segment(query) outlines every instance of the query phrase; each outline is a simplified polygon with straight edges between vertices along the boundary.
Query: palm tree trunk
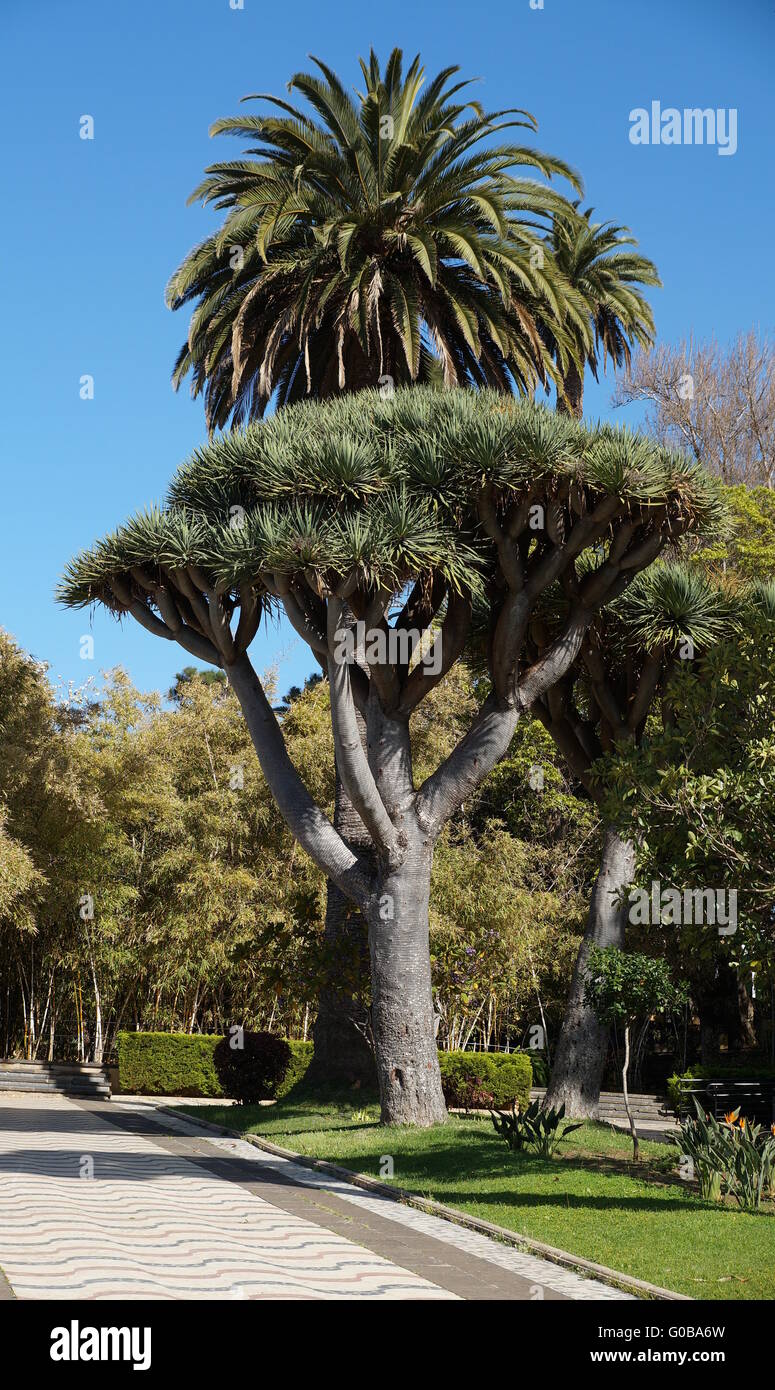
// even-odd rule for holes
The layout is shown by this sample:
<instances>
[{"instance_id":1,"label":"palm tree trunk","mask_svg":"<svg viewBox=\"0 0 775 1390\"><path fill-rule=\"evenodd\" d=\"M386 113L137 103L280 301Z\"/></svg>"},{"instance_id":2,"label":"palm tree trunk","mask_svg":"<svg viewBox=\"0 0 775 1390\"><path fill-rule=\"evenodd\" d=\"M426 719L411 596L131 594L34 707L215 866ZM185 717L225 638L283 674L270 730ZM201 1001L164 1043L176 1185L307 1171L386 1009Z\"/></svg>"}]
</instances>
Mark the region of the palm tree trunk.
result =
<instances>
[{"instance_id":1,"label":"palm tree trunk","mask_svg":"<svg viewBox=\"0 0 775 1390\"><path fill-rule=\"evenodd\" d=\"M583 414L583 400L584 388L583 375L575 364L571 363L566 372L563 381L562 393L558 392L557 409L558 413L570 415L573 419L581 419Z\"/></svg>"}]
</instances>

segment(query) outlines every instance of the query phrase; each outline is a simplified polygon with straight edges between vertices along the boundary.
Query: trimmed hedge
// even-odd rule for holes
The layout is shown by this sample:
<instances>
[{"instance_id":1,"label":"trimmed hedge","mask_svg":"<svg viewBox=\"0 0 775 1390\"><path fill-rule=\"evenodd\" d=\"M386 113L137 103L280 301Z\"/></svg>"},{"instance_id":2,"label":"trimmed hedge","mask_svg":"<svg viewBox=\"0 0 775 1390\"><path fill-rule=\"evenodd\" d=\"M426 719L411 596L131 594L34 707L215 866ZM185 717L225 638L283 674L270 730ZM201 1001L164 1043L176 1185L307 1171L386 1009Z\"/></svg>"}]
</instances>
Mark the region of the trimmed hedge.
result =
<instances>
[{"instance_id":1,"label":"trimmed hedge","mask_svg":"<svg viewBox=\"0 0 775 1390\"><path fill-rule=\"evenodd\" d=\"M221 1039L220 1035L195 1035L155 1032L120 1032L117 1041L119 1084L122 1092L155 1095L197 1096L218 1098L224 1095L216 1070L213 1054ZM507 1108L516 1102L521 1110L527 1107L533 1076L530 1056L524 1053L455 1051L439 1053L442 1086L447 1104L457 1108ZM313 1042L288 1040L291 1056L289 1066L275 1093L278 1100L284 1097L303 1077L312 1059Z\"/></svg>"},{"instance_id":2,"label":"trimmed hedge","mask_svg":"<svg viewBox=\"0 0 775 1390\"><path fill-rule=\"evenodd\" d=\"M291 1052L291 1060L287 1071L276 1091L276 1098L281 1099L301 1080L310 1064L313 1056L314 1044L310 1041L299 1041L287 1039Z\"/></svg>"},{"instance_id":3,"label":"trimmed hedge","mask_svg":"<svg viewBox=\"0 0 775 1390\"><path fill-rule=\"evenodd\" d=\"M155 1095L195 1096L221 1098L224 1094L216 1070L213 1056L221 1035L194 1035L158 1032L119 1032L117 1042L119 1085L122 1092ZM291 1053L288 1068L276 1091L277 1099L286 1095L305 1073L312 1059L313 1042L287 1040Z\"/></svg>"},{"instance_id":4,"label":"trimmed hedge","mask_svg":"<svg viewBox=\"0 0 775 1390\"><path fill-rule=\"evenodd\" d=\"M439 1053L442 1087L447 1104L456 1108L506 1108L515 1104L523 1111L529 1103L532 1080L532 1064L529 1056L523 1053L454 1051Z\"/></svg>"},{"instance_id":5,"label":"trimmed hedge","mask_svg":"<svg viewBox=\"0 0 775 1390\"><path fill-rule=\"evenodd\" d=\"M214 1049L220 1040L219 1036L150 1032L118 1032L117 1047L120 1087L122 1092L162 1095L221 1097L223 1093L216 1072L213 1057Z\"/></svg>"},{"instance_id":6,"label":"trimmed hedge","mask_svg":"<svg viewBox=\"0 0 775 1390\"><path fill-rule=\"evenodd\" d=\"M234 1038L222 1037L214 1050L214 1064L224 1094L241 1104L253 1104L276 1098L277 1089L284 1079L290 1067L291 1051L286 1039L266 1031L254 1032L243 1030ZM241 1045L232 1046L233 1041Z\"/></svg>"},{"instance_id":7,"label":"trimmed hedge","mask_svg":"<svg viewBox=\"0 0 775 1390\"><path fill-rule=\"evenodd\" d=\"M550 1080L551 1069L544 1051L531 1049L529 1054L532 1070L532 1085L539 1087L548 1087Z\"/></svg>"}]
</instances>

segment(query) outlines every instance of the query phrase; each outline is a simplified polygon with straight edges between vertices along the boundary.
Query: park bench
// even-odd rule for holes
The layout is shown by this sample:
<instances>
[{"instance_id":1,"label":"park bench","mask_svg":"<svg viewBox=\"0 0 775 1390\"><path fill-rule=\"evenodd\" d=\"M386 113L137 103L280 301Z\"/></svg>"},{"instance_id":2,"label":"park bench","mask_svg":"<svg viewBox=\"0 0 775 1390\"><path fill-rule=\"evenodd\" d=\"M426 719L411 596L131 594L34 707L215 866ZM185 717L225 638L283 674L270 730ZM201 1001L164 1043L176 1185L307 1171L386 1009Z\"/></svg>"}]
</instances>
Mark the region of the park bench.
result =
<instances>
[{"instance_id":1,"label":"park bench","mask_svg":"<svg viewBox=\"0 0 775 1390\"><path fill-rule=\"evenodd\" d=\"M682 1119L693 1112L691 1097L695 1096L701 1106L719 1120L739 1108L741 1114L750 1120L769 1125L775 1123L775 1078L769 1079L734 1080L726 1078L683 1078L680 1084L680 1099L679 1114Z\"/></svg>"}]
</instances>

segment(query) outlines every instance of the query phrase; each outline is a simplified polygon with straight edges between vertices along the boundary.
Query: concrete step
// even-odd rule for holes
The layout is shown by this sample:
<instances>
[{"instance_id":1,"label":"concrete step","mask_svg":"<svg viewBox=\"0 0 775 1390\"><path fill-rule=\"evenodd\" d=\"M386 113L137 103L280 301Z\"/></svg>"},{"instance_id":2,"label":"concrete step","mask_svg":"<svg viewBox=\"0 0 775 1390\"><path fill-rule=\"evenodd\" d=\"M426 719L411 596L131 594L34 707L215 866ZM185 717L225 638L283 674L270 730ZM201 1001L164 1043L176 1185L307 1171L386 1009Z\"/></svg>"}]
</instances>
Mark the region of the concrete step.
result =
<instances>
[{"instance_id":1,"label":"concrete step","mask_svg":"<svg viewBox=\"0 0 775 1390\"><path fill-rule=\"evenodd\" d=\"M0 1074L5 1070L24 1070L33 1073L43 1072L53 1074L103 1075L106 1069L103 1065L94 1063L80 1063L72 1062L58 1063L39 1060L33 1061L22 1059L2 1059L0 1063Z\"/></svg>"},{"instance_id":2,"label":"concrete step","mask_svg":"<svg viewBox=\"0 0 775 1390\"><path fill-rule=\"evenodd\" d=\"M63 1087L85 1091L90 1091L96 1089L105 1089L110 1085L105 1077L85 1078L74 1076L55 1077L47 1076L34 1076L22 1071L16 1072L7 1071L0 1075L0 1085L9 1088L14 1084L21 1083L41 1089L50 1089L59 1090Z\"/></svg>"},{"instance_id":3,"label":"concrete step","mask_svg":"<svg viewBox=\"0 0 775 1390\"><path fill-rule=\"evenodd\" d=\"M0 1090L9 1090L25 1089L40 1092L81 1094L86 1095L107 1092L109 1088L104 1084L96 1084L88 1087L59 1083L39 1083L24 1077L13 1077L0 1082Z\"/></svg>"},{"instance_id":4,"label":"concrete step","mask_svg":"<svg viewBox=\"0 0 775 1390\"><path fill-rule=\"evenodd\" d=\"M636 1093L630 1096L630 1107L634 1117L638 1120L659 1121L672 1114L668 1106L666 1098L658 1095ZM601 1120L627 1117L622 1093L603 1092L600 1097L599 1114ZM546 1093L545 1088L532 1088L530 1098L543 1099Z\"/></svg>"},{"instance_id":5,"label":"concrete step","mask_svg":"<svg viewBox=\"0 0 775 1390\"><path fill-rule=\"evenodd\" d=\"M17 1059L0 1061L0 1091L17 1091L64 1094L87 1098L110 1099L111 1091L107 1069L97 1064L30 1062Z\"/></svg>"}]
</instances>

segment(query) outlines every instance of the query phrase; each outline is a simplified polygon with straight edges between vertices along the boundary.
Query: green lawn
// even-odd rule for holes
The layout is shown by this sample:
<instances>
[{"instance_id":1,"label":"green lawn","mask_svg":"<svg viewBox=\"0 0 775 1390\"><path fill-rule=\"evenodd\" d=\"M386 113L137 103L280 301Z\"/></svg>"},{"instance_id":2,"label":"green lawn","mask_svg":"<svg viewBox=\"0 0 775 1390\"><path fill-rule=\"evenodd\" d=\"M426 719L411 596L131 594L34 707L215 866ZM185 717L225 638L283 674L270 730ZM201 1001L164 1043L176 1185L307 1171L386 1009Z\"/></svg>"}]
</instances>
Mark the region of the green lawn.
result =
<instances>
[{"instance_id":1,"label":"green lawn","mask_svg":"<svg viewBox=\"0 0 775 1390\"><path fill-rule=\"evenodd\" d=\"M487 1120L451 1116L447 1125L426 1131L379 1127L377 1106L366 1102L328 1101L296 1093L272 1107L180 1107L195 1117L260 1135L301 1154L322 1158L379 1178L381 1155L394 1157L394 1183L507 1228L695 1298L730 1299L770 1299L775 1297L775 1212L750 1213L699 1201L669 1170L672 1149L653 1142L641 1143L642 1159L637 1174L628 1160L632 1148L628 1136L601 1125L587 1124L571 1136L555 1160L547 1161L528 1155L512 1155Z\"/></svg>"}]
</instances>

